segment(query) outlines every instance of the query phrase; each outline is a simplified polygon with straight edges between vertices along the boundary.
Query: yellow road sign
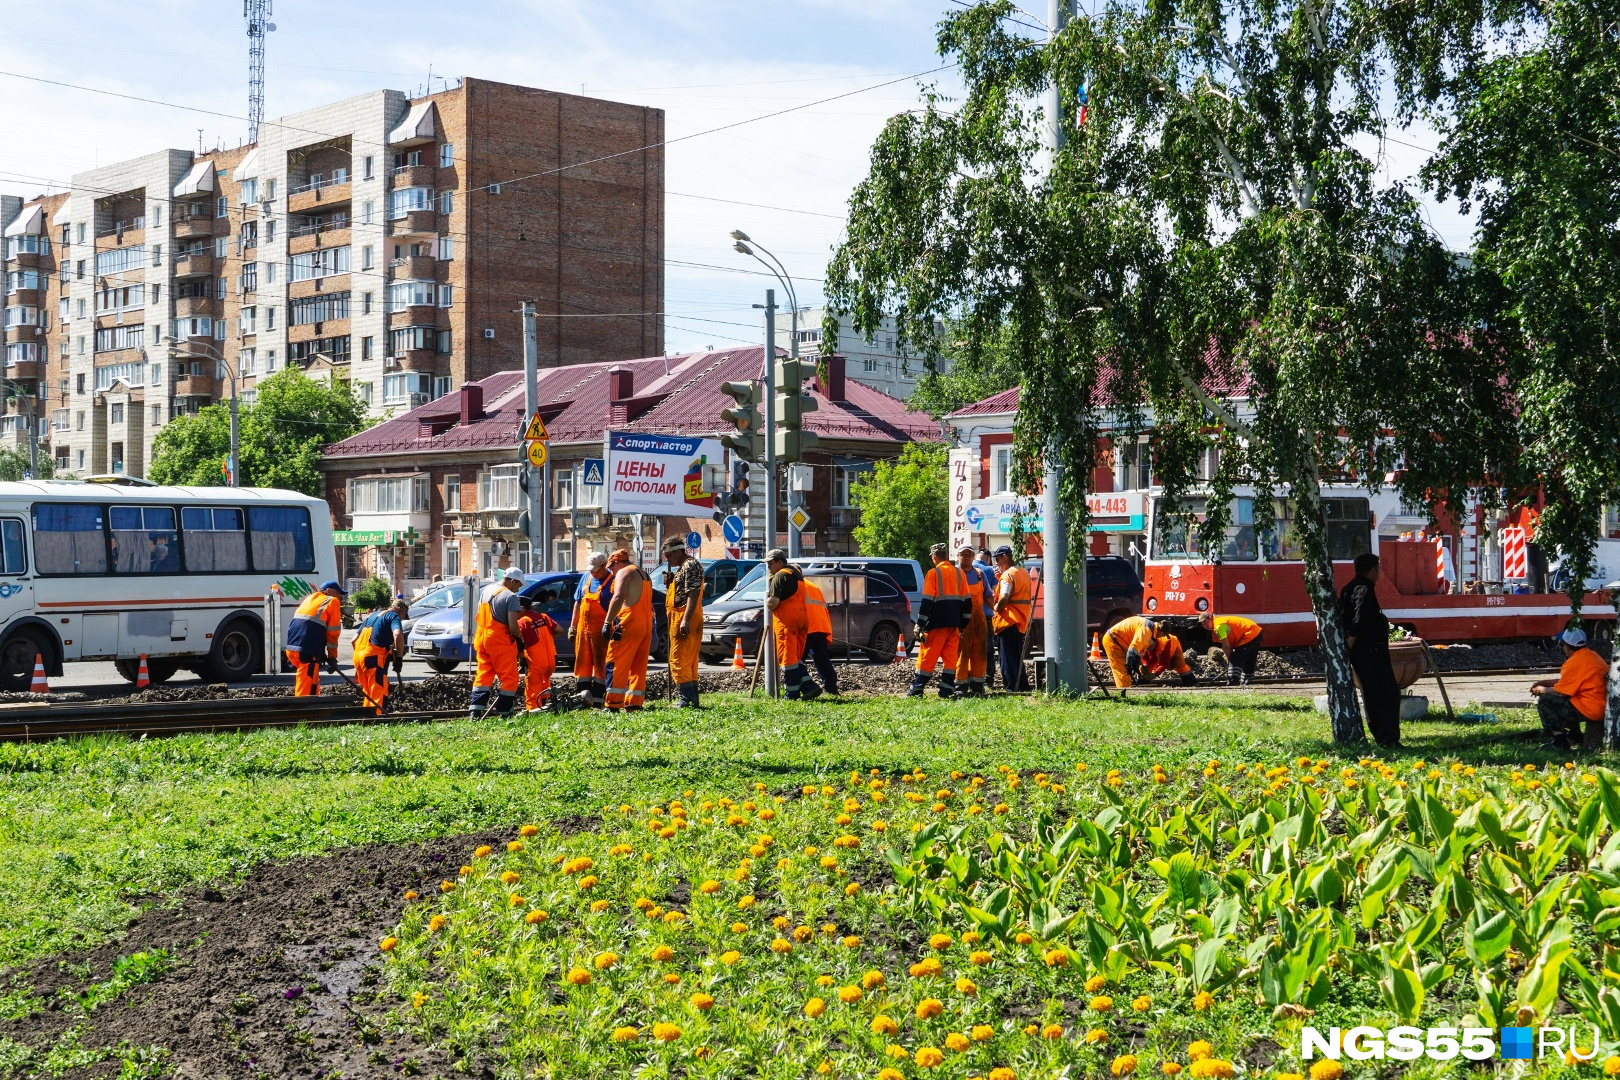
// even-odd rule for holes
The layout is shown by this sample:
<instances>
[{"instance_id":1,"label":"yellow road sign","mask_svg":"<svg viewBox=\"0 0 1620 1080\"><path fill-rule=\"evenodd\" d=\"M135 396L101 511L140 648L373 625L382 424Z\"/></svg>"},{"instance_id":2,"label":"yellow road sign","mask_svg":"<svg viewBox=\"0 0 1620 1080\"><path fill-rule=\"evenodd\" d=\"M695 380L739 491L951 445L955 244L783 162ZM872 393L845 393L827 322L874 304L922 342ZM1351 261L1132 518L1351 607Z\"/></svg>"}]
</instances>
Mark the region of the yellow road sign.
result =
<instances>
[{"instance_id":1,"label":"yellow road sign","mask_svg":"<svg viewBox=\"0 0 1620 1080\"><path fill-rule=\"evenodd\" d=\"M549 434L539 414L537 412L531 419L525 432L524 439L530 441L543 441L549 439Z\"/></svg>"},{"instance_id":2,"label":"yellow road sign","mask_svg":"<svg viewBox=\"0 0 1620 1080\"><path fill-rule=\"evenodd\" d=\"M548 459L547 445L541 441L533 441L528 444L527 453L530 464L535 467L543 467Z\"/></svg>"}]
</instances>

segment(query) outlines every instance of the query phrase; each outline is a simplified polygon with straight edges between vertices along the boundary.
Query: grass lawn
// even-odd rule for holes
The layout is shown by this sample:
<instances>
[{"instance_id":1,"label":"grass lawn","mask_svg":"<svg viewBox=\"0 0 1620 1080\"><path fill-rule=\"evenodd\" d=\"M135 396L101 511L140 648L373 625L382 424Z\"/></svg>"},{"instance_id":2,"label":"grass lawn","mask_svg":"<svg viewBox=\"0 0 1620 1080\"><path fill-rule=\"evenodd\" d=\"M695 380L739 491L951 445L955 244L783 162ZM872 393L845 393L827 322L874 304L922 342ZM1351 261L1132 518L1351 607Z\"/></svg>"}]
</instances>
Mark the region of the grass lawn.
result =
<instances>
[{"instance_id":1,"label":"grass lawn","mask_svg":"<svg viewBox=\"0 0 1620 1080\"><path fill-rule=\"evenodd\" d=\"M1107 1073L1128 1034L1147 1072L1185 1032L1194 991L1217 991L1210 1036L1272 1029L1271 1004L1311 995L1329 954L1383 970L1420 1011L1439 942L1458 947L1502 894L1528 901L1554 869L1584 865L1577 838L1608 831L1603 808L1575 820L1603 784L1543 754L1527 713L1490 727L1411 723L1387 775L1333 749L1309 703L1260 696L1211 704L1175 697L1076 702L1001 698L953 704L883 700L792 706L718 698L702 713L582 714L495 722L271 732L131 742L115 739L0 747L0 964L105 939L144 901L275 857L505 827L521 848L474 857L435 895L408 906L388 964L408 1022L470 1053L496 1047L524 1077L541 1062L568 1075L617 1075L678 1058L687 1075L800 1075L823 1064L835 1075L892 1076L1046 1075L1066 1065ZM1596 948L1585 909L1561 894L1535 922L1505 930L1495 960L1510 1024L1526 963L1549 947L1555 995L1561 953L1553 917L1574 910L1574 956ZM1380 996L1371 967L1316 1004L1334 1015L1377 1015L1391 1025L1404 999ZM999 830L1033 866L1055 852L1086 853L1062 880L1033 884L1003 861ZM1563 847L1546 866L1507 862L1555 801ZM1483 883L1448 877L1472 849L1444 847L1454 816L1473 844L1493 847ZM1102 815L1118 841L1061 837L1066 818ZM1460 914L1424 937L1405 923L1431 903ZM559 836L545 824L564 815L584 815L603 829ZM1472 970L1458 963L1450 994L1474 1009ZM509 1039L542 1019L570 1024L564 1036ZM1502 819L1471 827L1465 811L1494 796ZM1289 897L1267 908L1226 897L1276 887ZM1132 918L1169 929L1127 948ZM1290 777L1232 771L1238 763L1293 767ZM1222 1075L1219 1069L1176 1051L1194 1076ZM1378 875L1398 858L1405 869L1380 894ZM975 985L971 944L992 955ZM936 824L938 843L913 850L914 838ZM936 953L944 970L907 971ZM742 966L721 958L733 933ZM787 1042L769 1016L795 1027ZM1059 925L1081 906L1093 917ZM971 859L984 887L965 881Z\"/></svg>"}]
</instances>

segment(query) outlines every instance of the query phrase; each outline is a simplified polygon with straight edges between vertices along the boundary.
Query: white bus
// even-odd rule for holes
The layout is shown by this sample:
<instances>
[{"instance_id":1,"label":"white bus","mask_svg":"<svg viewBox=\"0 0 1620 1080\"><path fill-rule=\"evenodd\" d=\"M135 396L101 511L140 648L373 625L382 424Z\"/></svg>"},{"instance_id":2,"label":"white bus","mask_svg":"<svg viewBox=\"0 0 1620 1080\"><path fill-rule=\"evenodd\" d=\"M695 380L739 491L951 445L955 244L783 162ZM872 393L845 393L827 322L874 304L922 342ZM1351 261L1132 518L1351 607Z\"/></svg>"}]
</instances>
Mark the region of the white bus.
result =
<instances>
[{"instance_id":1,"label":"white bus","mask_svg":"<svg viewBox=\"0 0 1620 1080\"><path fill-rule=\"evenodd\" d=\"M133 682L143 654L153 682L164 681L184 666L214 681L238 681L281 665L265 665L264 598L279 583L287 608L337 574L327 503L294 491L217 487L164 487L125 478L91 480L0 482L0 690L28 690L37 654L51 675L61 675L64 661L110 660ZM285 626L291 611L283 611L278 624Z\"/></svg>"}]
</instances>

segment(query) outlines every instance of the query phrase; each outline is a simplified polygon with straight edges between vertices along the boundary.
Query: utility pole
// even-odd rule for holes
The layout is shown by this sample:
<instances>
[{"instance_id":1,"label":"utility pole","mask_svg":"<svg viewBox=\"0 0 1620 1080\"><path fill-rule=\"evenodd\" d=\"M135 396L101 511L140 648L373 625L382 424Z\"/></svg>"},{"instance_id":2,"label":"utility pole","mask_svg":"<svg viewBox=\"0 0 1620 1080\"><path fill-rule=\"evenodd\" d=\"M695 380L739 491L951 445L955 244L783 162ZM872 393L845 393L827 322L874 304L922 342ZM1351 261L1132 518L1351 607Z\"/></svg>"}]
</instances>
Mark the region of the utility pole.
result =
<instances>
[{"instance_id":1,"label":"utility pole","mask_svg":"<svg viewBox=\"0 0 1620 1080\"><path fill-rule=\"evenodd\" d=\"M526 527L524 531L530 545L530 569L546 565L544 549L545 517L542 496L544 482L549 476L549 470L537 470L529 462L526 443L520 438L519 444L524 456L522 466L526 473L527 483L523 485L525 491ZM521 423L524 430L538 410L537 370L538 355L536 311L534 301L524 301L522 306L525 382L525 412Z\"/></svg>"},{"instance_id":2,"label":"utility pole","mask_svg":"<svg viewBox=\"0 0 1620 1080\"><path fill-rule=\"evenodd\" d=\"M764 423L766 468L765 497L765 545L767 554L775 545L777 502L777 459L775 445L775 310L774 289L767 289L765 305L765 352L763 365L765 418ZM761 632L765 647L765 696L773 701L778 695L779 672L777 668L770 612L768 606L769 590L767 586L762 616Z\"/></svg>"},{"instance_id":3,"label":"utility pole","mask_svg":"<svg viewBox=\"0 0 1620 1080\"><path fill-rule=\"evenodd\" d=\"M1078 586L1066 580L1064 570L1068 557L1070 524L1059 490L1064 474L1054 446L1048 449L1043 474L1042 517L1044 616L1044 650L1047 693L1084 694L1087 690L1086 612L1084 570ZM1045 139L1050 173L1065 142L1063 114L1064 105L1063 88L1053 72L1045 96ZM1057 38L1072 15L1073 0L1048 0L1049 43ZM1083 568L1086 537L1080 536Z\"/></svg>"}]
</instances>

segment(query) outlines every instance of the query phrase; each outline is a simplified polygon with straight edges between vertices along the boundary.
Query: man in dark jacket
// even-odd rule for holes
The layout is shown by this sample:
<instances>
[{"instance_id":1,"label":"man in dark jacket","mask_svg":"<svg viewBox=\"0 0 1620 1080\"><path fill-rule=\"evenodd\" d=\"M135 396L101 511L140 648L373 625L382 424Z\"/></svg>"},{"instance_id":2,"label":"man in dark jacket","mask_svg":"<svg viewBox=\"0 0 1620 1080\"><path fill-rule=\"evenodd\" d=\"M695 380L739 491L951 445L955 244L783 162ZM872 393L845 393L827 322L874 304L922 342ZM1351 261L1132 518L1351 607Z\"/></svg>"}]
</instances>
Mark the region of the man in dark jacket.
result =
<instances>
[{"instance_id":1,"label":"man in dark jacket","mask_svg":"<svg viewBox=\"0 0 1620 1080\"><path fill-rule=\"evenodd\" d=\"M1377 554L1367 553L1356 557L1354 562L1355 576L1340 593L1339 602L1341 622L1346 636L1351 665L1358 679L1368 728L1374 739L1383 747L1398 747L1400 738L1400 693L1394 678L1388 646L1389 624L1376 598L1375 585L1379 578L1379 560Z\"/></svg>"}]
</instances>

